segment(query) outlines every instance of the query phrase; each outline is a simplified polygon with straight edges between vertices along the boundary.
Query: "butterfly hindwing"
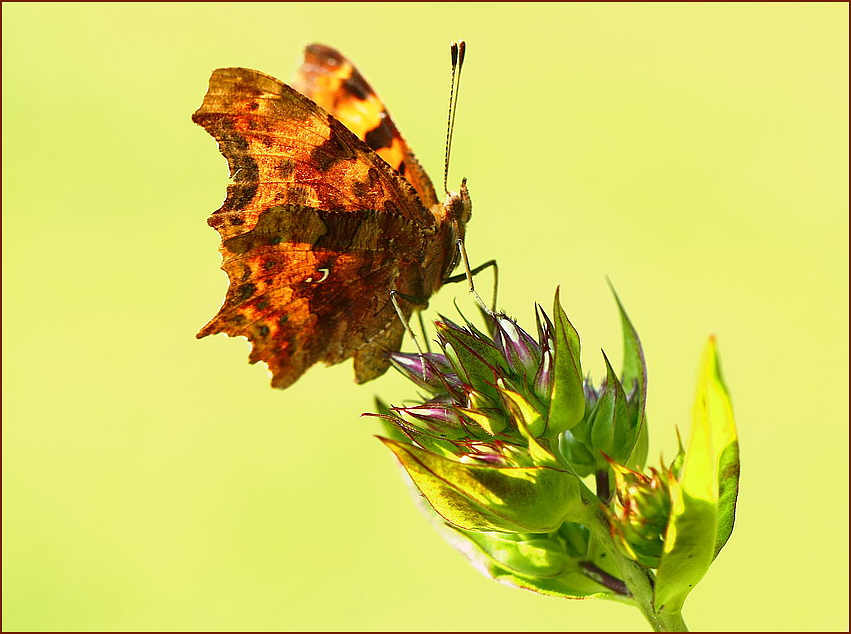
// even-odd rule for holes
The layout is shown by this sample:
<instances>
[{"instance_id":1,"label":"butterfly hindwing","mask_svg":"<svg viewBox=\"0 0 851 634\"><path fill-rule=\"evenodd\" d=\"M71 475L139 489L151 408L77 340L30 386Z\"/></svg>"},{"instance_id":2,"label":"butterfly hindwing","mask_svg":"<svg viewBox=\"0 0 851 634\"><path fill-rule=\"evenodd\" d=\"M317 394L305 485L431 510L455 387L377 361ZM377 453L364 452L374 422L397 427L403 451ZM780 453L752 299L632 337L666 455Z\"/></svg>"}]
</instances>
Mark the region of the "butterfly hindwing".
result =
<instances>
[{"instance_id":1,"label":"butterfly hindwing","mask_svg":"<svg viewBox=\"0 0 851 634\"><path fill-rule=\"evenodd\" d=\"M216 139L229 164L233 180L224 203L208 220L222 238L223 267L231 282L220 312L198 333L199 337L220 332L248 338L252 342L251 362L266 361L273 375L273 387L287 387L317 360L332 364L354 356L357 381L373 379L387 369L384 351L398 348L404 330L390 302L391 289L419 297L424 294L422 264L427 241L436 231L435 218L423 205L414 188L340 122L284 83L250 69L228 68L215 70L202 106L192 118ZM407 317L412 308L403 306Z\"/></svg>"}]
</instances>

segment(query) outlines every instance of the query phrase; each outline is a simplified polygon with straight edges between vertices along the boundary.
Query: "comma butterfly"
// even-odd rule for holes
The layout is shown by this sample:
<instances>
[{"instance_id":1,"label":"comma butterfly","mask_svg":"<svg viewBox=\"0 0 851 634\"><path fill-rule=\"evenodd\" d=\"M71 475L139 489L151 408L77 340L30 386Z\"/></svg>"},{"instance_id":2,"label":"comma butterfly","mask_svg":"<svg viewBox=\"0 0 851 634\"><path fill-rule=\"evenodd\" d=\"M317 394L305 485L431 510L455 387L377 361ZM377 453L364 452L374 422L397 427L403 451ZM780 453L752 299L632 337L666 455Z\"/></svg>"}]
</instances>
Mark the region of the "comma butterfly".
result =
<instances>
[{"instance_id":1,"label":"comma butterfly","mask_svg":"<svg viewBox=\"0 0 851 634\"><path fill-rule=\"evenodd\" d=\"M390 365L385 353L399 348L411 311L425 307L428 299L446 280L459 261L458 241L463 240L472 205L465 184L439 203L434 187L369 84L347 59L332 48L312 43L306 48L304 60L292 87L258 71L242 68L224 68L213 71L204 101L192 119L215 138L229 165L231 178L224 203L207 221L221 235L222 268L229 274L229 288L219 313L197 334L198 338L217 333L247 337L252 344L249 362L265 361L272 373L272 387L287 388L315 363L335 364L353 356L356 382L361 383L382 375ZM394 292L408 301L398 303L405 323L398 316L391 297Z\"/></svg>"}]
</instances>

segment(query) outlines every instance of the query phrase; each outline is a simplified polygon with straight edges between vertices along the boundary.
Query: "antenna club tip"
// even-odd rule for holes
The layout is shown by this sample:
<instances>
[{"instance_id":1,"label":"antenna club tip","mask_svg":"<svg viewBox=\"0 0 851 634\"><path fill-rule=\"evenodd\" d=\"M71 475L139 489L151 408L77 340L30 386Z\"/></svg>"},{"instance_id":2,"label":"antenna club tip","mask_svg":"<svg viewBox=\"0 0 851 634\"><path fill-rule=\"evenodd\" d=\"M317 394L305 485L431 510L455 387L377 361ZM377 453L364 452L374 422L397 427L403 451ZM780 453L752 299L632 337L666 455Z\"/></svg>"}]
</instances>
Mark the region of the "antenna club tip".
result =
<instances>
[{"instance_id":1,"label":"antenna club tip","mask_svg":"<svg viewBox=\"0 0 851 634\"><path fill-rule=\"evenodd\" d=\"M465 56L466 44L464 40L460 39L451 43L451 57L453 66L457 64L463 64L464 56Z\"/></svg>"}]
</instances>

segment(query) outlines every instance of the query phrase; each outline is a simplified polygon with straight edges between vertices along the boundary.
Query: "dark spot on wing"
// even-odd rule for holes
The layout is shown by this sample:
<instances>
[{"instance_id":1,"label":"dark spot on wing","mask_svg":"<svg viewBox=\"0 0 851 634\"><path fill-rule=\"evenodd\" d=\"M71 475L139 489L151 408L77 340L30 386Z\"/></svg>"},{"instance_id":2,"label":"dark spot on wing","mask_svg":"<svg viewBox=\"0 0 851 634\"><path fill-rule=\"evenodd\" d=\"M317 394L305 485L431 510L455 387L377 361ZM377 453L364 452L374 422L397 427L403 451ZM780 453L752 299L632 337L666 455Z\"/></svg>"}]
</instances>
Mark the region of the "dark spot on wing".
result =
<instances>
[{"instance_id":1,"label":"dark spot on wing","mask_svg":"<svg viewBox=\"0 0 851 634\"><path fill-rule=\"evenodd\" d=\"M369 188L375 187L380 181L380 176L378 170L374 167L370 167L367 174L368 184Z\"/></svg>"},{"instance_id":2,"label":"dark spot on wing","mask_svg":"<svg viewBox=\"0 0 851 634\"><path fill-rule=\"evenodd\" d=\"M229 185L226 199L218 213L242 209L249 205L256 194L259 177L259 168L256 162L249 154L249 145L246 139L239 133L232 130L232 122L227 119L217 119L208 122L211 127L204 126L218 140L221 153L227 158L231 175L235 182Z\"/></svg>"},{"instance_id":3,"label":"dark spot on wing","mask_svg":"<svg viewBox=\"0 0 851 634\"><path fill-rule=\"evenodd\" d=\"M257 183L251 183L249 184L234 184L228 185L227 192L227 196L219 212L230 211L237 211L246 207L251 203L255 196L257 191Z\"/></svg>"},{"instance_id":4,"label":"dark spot on wing","mask_svg":"<svg viewBox=\"0 0 851 634\"><path fill-rule=\"evenodd\" d=\"M354 68L350 77L343 82L343 89L356 98L360 100L366 100L372 92L371 88L360 73Z\"/></svg>"},{"instance_id":5,"label":"dark spot on wing","mask_svg":"<svg viewBox=\"0 0 851 634\"><path fill-rule=\"evenodd\" d=\"M362 181L356 181L352 183L352 190L356 197L361 198L365 196L369 190L369 185Z\"/></svg>"},{"instance_id":6,"label":"dark spot on wing","mask_svg":"<svg viewBox=\"0 0 851 634\"><path fill-rule=\"evenodd\" d=\"M324 60L332 65L338 66L345 61L343 57L336 49L320 44L311 44L306 47L305 51L306 55L309 54L317 57L320 61Z\"/></svg>"},{"instance_id":7,"label":"dark spot on wing","mask_svg":"<svg viewBox=\"0 0 851 634\"><path fill-rule=\"evenodd\" d=\"M255 160L250 156L246 154L239 154L231 157L230 161L231 177L235 182L242 183L251 183L258 181L259 169Z\"/></svg>"},{"instance_id":8,"label":"dark spot on wing","mask_svg":"<svg viewBox=\"0 0 851 634\"><path fill-rule=\"evenodd\" d=\"M277 205L264 210L259 216L253 229L237 236L228 239L223 242L223 247L234 254L244 254L263 247L277 245L283 242L293 242L315 244L318 239L330 231L317 209L299 205Z\"/></svg>"},{"instance_id":9,"label":"dark spot on wing","mask_svg":"<svg viewBox=\"0 0 851 634\"><path fill-rule=\"evenodd\" d=\"M374 128L366 133L364 140L371 149L376 150L383 148L391 147L394 138L393 129L382 112L381 122Z\"/></svg>"},{"instance_id":10,"label":"dark spot on wing","mask_svg":"<svg viewBox=\"0 0 851 634\"><path fill-rule=\"evenodd\" d=\"M256 290L256 286L251 283L246 283L237 288L234 294L234 299L238 302L242 302L246 300L252 296Z\"/></svg>"},{"instance_id":11,"label":"dark spot on wing","mask_svg":"<svg viewBox=\"0 0 851 634\"><path fill-rule=\"evenodd\" d=\"M329 119L331 124L329 138L314 148L310 157L311 164L317 169L322 172L327 171L336 163L343 160L348 160L356 157L356 153L346 145L335 126L343 124L335 124L335 120Z\"/></svg>"}]
</instances>

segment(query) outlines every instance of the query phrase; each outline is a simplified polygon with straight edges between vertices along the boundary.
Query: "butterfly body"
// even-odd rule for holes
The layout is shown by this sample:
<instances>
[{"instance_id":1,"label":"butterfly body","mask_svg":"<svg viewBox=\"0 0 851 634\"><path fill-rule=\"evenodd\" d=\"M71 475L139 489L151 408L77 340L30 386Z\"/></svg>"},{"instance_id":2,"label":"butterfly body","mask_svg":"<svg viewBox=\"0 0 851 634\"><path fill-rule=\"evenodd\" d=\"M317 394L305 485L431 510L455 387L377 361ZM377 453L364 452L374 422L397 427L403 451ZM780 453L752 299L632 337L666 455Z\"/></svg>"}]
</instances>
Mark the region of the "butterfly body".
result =
<instances>
[{"instance_id":1,"label":"butterfly body","mask_svg":"<svg viewBox=\"0 0 851 634\"><path fill-rule=\"evenodd\" d=\"M405 330L391 302L392 291L424 305L457 265L457 240L462 240L471 208L466 187L438 202L433 186L369 85L345 58L329 47L310 45L293 88L263 73L239 67L214 70L204 102L192 118L215 138L228 161L232 180L224 203L207 221L220 233L223 266L231 282L221 311L198 333L198 337L224 332L231 336L245 336L253 343L249 362L266 361L275 387L288 387L316 362L335 364L353 356L356 381L363 382L381 375L389 367L385 352L399 348ZM414 303L399 301L404 316L409 319Z\"/></svg>"}]
</instances>

